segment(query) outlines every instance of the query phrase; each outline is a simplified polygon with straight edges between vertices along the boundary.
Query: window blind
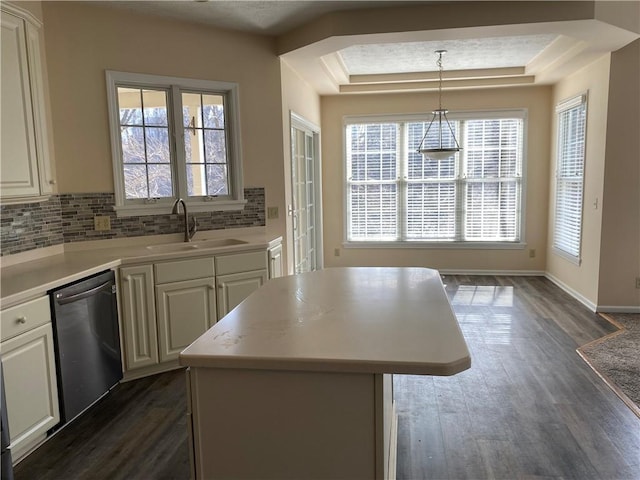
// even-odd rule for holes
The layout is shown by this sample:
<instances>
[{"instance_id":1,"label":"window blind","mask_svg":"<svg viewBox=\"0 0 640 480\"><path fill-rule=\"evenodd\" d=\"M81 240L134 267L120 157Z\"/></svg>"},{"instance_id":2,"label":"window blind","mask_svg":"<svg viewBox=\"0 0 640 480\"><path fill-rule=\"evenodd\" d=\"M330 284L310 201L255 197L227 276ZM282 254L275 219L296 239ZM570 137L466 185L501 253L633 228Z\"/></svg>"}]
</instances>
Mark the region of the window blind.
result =
<instances>
[{"instance_id":1,"label":"window blind","mask_svg":"<svg viewBox=\"0 0 640 480\"><path fill-rule=\"evenodd\" d=\"M522 138L520 134L519 121L515 119L492 119L488 120L473 120L465 123L466 152L465 173L466 178L464 236L466 240L485 241L513 241L518 239L519 227L519 219L521 162L519 153L522 149Z\"/></svg>"},{"instance_id":2,"label":"window blind","mask_svg":"<svg viewBox=\"0 0 640 480\"><path fill-rule=\"evenodd\" d=\"M586 96L579 96L562 103L556 109L558 116L556 186L556 197L554 227L554 247L565 254L579 261L580 253L582 217L586 124Z\"/></svg>"},{"instance_id":3,"label":"window blind","mask_svg":"<svg viewBox=\"0 0 640 480\"><path fill-rule=\"evenodd\" d=\"M428 122L412 120L346 124L347 240L352 242L369 241L484 242L515 242L520 240L523 143L523 116L516 118L497 118L495 113L488 118L451 120L451 124L456 137L463 148L462 152L443 160L431 160L416 152L428 127ZM438 145L437 129L431 129L426 139L426 146L431 147ZM454 146L454 139L450 132L446 132L443 142L444 146Z\"/></svg>"},{"instance_id":4,"label":"window blind","mask_svg":"<svg viewBox=\"0 0 640 480\"><path fill-rule=\"evenodd\" d=\"M349 189L349 238L356 240L396 240L398 236L397 206L398 202L397 173L398 126L394 124L363 124L348 126L347 166Z\"/></svg>"}]
</instances>

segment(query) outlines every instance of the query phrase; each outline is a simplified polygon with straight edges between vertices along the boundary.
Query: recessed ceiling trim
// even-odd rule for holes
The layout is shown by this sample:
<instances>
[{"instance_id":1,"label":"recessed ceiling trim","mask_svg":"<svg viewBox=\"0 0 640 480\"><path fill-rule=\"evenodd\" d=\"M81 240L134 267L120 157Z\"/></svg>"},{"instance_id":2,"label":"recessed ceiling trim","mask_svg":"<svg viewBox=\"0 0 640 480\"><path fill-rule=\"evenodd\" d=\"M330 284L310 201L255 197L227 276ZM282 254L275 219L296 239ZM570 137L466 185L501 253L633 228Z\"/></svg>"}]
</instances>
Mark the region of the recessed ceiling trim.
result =
<instances>
[{"instance_id":1,"label":"recessed ceiling trim","mask_svg":"<svg viewBox=\"0 0 640 480\"><path fill-rule=\"evenodd\" d=\"M333 79L337 85L346 84L350 82L349 76L345 65L340 55L336 51L334 53L321 57L320 61L321 61L324 69Z\"/></svg>"},{"instance_id":2,"label":"recessed ceiling trim","mask_svg":"<svg viewBox=\"0 0 640 480\"><path fill-rule=\"evenodd\" d=\"M395 73L385 74L357 75L348 76L350 84L371 83L407 82L418 81L433 81L438 79L438 72L425 72ZM470 69L466 70L446 71L443 74L443 78L447 80L463 79L468 78L484 78L525 75L525 67L506 67L504 68Z\"/></svg>"},{"instance_id":3,"label":"recessed ceiling trim","mask_svg":"<svg viewBox=\"0 0 640 480\"><path fill-rule=\"evenodd\" d=\"M340 93L388 93L396 91L420 91L437 90L438 86L438 81L431 81L396 83L354 84L340 85L339 89ZM510 77L462 79L443 81L443 89L485 88L535 84L535 76L526 75Z\"/></svg>"}]
</instances>

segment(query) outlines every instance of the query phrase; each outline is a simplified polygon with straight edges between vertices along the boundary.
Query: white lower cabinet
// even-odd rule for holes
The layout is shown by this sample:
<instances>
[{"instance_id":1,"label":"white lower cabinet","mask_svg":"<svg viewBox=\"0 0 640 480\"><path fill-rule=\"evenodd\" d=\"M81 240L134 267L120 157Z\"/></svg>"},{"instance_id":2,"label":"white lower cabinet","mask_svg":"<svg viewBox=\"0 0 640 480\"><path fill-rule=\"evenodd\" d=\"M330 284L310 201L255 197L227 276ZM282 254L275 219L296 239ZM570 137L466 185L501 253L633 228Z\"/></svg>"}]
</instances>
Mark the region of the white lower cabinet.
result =
<instances>
[{"instance_id":1,"label":"white lower cabinet","mask_svg":"<svg viewBox=\"0 0 640 480\"><path fill-rule=\"evenodd\" d=\"M282 255L282 246L280 243L270 248L268 252L269 256L269 279L276 278L283 276L284 272L283 260Z\"/></svg>"},{"instance_id":2,"label":"white lower cabinet","mask_svg":"<svg viewBox=\"0 0 640 480\"><path fill-rule=\"evenodd\" d=\"M156 287L157 322L159 336L158 339L160 362L164 362L177 359L180 352L201 335L216 322L216 298L214 286L214 277L201 279L163 284Z\"/></svg>"},{"instance_id":3,"label":"white lower cabinet","mask_svg":"<svg viewBox=\"0 0 640 480\"><path fill-rule=\"evenodd\" d=\"M192 257L148 264L120 267L120 308L123 323L125 378L134 378L168 369L177 365L179 353L255 290L265 283L268 277L267 249L204 257Z\"/></svg>"},{"instance_id":4,"label":"white lower cabinet","mask_svg":"<svg viewBox=\"0 0 640 480\"><path fill-rule=\"evenodd\" d=\"M264 284L268 278L268 261L267 250L260 251L223 255L215 257L218 310L218 318L221 319L254 291Z\"/></svg>"},{"instance_id":5,"label":"white lower cabinet","mask_svg":"<svg viewBox=\"0 0 640 480\"><path fill-rule=\"evenodd\" d=\"M0 345L0 355L3 369L5 393L11 445L14 460L18 459L45 437L47 431L60 422L52 328L48 297L42 297L33 301L2 311L2 341Z\"/></svg>"},{"instance_id":6,"label":"white lower cabinet","mask_svg":"<svg viewBox=\"0 0 640 480\"><path fill-rule=\"evenodd\" d=\"M264 284L268 278L267 270L261 270L238 273L218 276L216 280L218 291L218 317L221 318L227 314L254 291Z\"/></svg>"},{"instance_id":7,"label":"white lower cabinet","mask_svg":"<svg viewBox=\"0 0 640 480\"><path fill-rule=\"evenodd\" d=\"M125 356L125 365L128 370L155 365L159 362L156 322L156 315L154 293L153 265L120 267L120 306L123 329Z\"/></svg>"}]
</instances>

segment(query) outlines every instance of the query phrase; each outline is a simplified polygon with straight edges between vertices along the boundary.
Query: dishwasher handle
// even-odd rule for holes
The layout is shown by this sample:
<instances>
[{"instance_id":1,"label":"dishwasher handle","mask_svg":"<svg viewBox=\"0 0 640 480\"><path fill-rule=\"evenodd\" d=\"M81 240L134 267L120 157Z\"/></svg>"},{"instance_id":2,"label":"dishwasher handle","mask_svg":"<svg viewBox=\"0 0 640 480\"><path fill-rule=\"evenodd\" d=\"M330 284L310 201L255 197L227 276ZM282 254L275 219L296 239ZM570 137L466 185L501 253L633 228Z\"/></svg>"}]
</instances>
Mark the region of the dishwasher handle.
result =
<instances>
[{"instance_id":1,"label":"dishwasher handle","mask_svg":"<svg viewBox=\"0 0 640 480\"><path fill-rule=\"evenodd\" d=\"M89 297L102 290L110 289L112 293L115 293L115 286L111 280L106 282L88 290L78 293L69 295L65 295L61 293L57 293L55 296L57 304L63 305Z\"/></svg>"}]
</instances>

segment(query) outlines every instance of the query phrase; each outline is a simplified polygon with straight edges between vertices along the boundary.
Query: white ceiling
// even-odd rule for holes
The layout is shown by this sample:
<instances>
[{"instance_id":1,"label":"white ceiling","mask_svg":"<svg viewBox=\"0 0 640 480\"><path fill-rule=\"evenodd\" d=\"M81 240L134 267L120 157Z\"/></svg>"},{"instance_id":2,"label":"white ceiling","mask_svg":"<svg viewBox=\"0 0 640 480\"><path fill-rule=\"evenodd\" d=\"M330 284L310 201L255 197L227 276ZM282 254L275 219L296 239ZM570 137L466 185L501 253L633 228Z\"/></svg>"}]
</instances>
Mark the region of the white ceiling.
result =
<instances>
[{"instance_id":1,"label":"white ceiling","mask_svg":"<svg viewBox=\"0 0 640 480\"><path fill-rule=\"evenodd\" d=\"M210 0L135 0L131 1L103 0L95 3L183 20L210 25L222 28L269 35L279 35L304 24L326 13L337 11L363 8L440 3L416 0L411 1L375 0L347 0L343 1L321 0Z\"/></svg>"},{"instance_id":2,"label":"white ceiling","mask_svg":"<svg viewBox=\"0 0 640 480\"><path fill-rule=\"evenodd\" d=\"M375 34L336 34L288 49L280 56L321 94L430 90L437 88L436 50L445 49L449 52L443 57L445 88L465 88L552 83L607 52L613 51L639 37L636 33L602 22L589 19L583 20L559 21L552 21L511 25L488 25L460 28L436 28L395 32L378 30ZM303 0L195 0L173 1L138 0L134 1L98 1L103 5L229 29L282 38L299 31L331 12L348 15L348 10L367 10L366 15L377 14L386 26L386 11L377 9L400 6L444 8L459 13L457 1L389 1L351 0L347 1ZM357 31L358 27L351 16L350 27ZM483 1L472 2L472 6L484 7Z\"/></svg>"},{"instance_id":3,"label":"white ceiling","mask_svg":"<svg viewBox=\"0 0 640 480\"><path fill-rule=\"evenodd\" d=\"M550 34L546 35L526 35L489 38L456 39L419 42L405 42L361 45L354 45L338 51L349 75L364 75L393 73L426 72L439 70L436 64L438 56L434 51L443 49L448 51L442 58L445 70L461 70L516 67L526 65L556 39L557 35Z\"/></svg>"}]
</instances>

